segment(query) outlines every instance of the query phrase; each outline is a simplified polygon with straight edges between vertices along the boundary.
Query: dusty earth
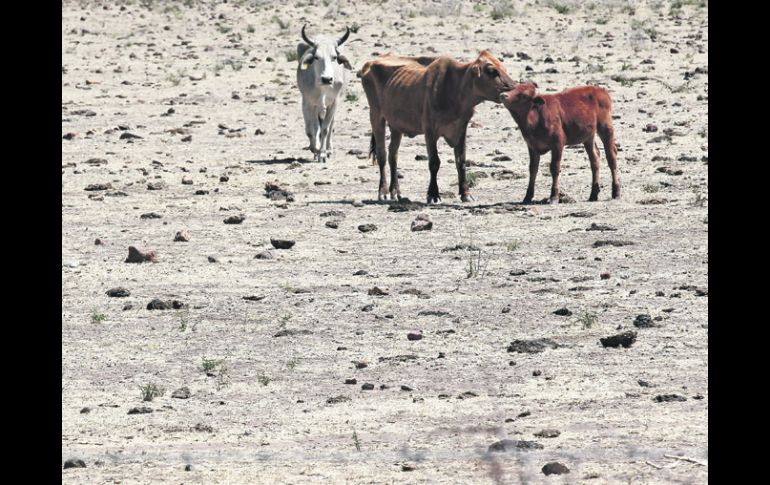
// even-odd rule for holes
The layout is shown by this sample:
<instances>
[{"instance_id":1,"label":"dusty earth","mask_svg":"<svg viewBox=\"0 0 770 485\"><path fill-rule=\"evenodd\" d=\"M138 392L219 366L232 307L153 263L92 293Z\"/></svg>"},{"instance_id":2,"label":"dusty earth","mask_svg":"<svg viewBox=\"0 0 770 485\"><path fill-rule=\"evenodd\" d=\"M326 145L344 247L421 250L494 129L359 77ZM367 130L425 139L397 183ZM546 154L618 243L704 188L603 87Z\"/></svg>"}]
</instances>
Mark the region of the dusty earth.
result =
<instances>
[{"instance_id":1,"label":"dusty earth","mask_svg":"<svg viewBox=\"0 0 770 485\"><path fill-rule=\"evenodd\" d=\"M706 483L708 479L708 9L697 2L444 2L391 0L382 2L62 2L62 462L79 457L87 467L62 469L64 483ZM623 197L613 202L603 151L601 201L589 204L590 170L583 147L566 149L561 182L566 204L521 206L526 186L527 150L510 115L501 105L481 104L468 134L468 155L477 203L459 203L451 148L440 143L442 205L423 206L429 177L422 138L404 139L401 151L401 190L415 205L376 203L378 170L366 158L370 133L366 99L353 73L336 120L336 155L325 165L309 162L293 61L289 61L305 21L309 31L340 35L346 25L355 26L345 50L356 68L379 53L448 53L469 61L484 47L501 56L511 77L534 79L547 93L589 82L607 87L613 98ZM157 250L157 263L125 264L129 245ZM556 343L534 353L507 351L513 341L543 338ZM604 348L599 339L631 330L638 334L630 347ZM504 439L535 442L534 448L489 452L490 445ZM538 201L548 196L550 182L546 157L535 189ZM409 225L422 212L433 221L432 231L411 232ZM268 181L293 194L293 201L265 197ZM152 299L180 301L179 309L147 310ZM546 476L540 469L556 460L570 473ZM297 241L291 249L272 249L271 237ZM111 298L107 290L123 286L131 295ZM222 222L244 214L240 225ZM254 258L269 249L274 259ZM145 406L151 413L128 414ZM571 316L553 313L566 306Z\"/></svg>"}]
</instances>

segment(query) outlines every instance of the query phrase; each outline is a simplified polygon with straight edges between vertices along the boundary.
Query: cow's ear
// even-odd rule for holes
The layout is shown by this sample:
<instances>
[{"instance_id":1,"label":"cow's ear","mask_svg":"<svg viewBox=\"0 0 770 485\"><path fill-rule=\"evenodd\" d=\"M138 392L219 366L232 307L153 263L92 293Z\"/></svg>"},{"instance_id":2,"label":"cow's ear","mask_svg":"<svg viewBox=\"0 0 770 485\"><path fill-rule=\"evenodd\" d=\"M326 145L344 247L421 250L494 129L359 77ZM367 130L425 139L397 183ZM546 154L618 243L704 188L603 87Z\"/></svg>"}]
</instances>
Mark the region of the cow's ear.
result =
<instances>
[{"instance_id":1,"label":"cow's ear","mask_svg":"<svg viewBox=\"0 0 770 485\"><path fill-rule=\"evenodd\" d=\"M342 65L346 68L350 70L352 70L352 66L349 61L346 57L342 55L338 55L337 58L337 62Z\"/></svg>"},{"instance_id":2,"label":"cow's ear","mask_svg":"<svg viewBox=\"0 0 770 485\"><path fill-rule=\"evenodd\" d=\"M297 46L297 58L300 59L304 56L303 55L310 47L309 45L303 42L299 42Z\"/></svg>"},{"instance_id":3,"label":"cow's ear","mask_svg":"<svg viewBox=\"0 0 770 485\"><path fill-rule=\"evenodd\" d=\"M544 104L545 102L544 98L541 96L537 96L533 98L533 102L534 104L539 106Z\"/></svg>"},{"instance_id":4,"label":"cow's ear","mask_svg":"<svg viewBox=\"0 0 770 485\"><path fill-rule=\"evenodd\" d=\"M477 64L472 66L472 72L477 78L480 77L481 77L481 69L479 65Z\"/></svg>"}]
</instances>

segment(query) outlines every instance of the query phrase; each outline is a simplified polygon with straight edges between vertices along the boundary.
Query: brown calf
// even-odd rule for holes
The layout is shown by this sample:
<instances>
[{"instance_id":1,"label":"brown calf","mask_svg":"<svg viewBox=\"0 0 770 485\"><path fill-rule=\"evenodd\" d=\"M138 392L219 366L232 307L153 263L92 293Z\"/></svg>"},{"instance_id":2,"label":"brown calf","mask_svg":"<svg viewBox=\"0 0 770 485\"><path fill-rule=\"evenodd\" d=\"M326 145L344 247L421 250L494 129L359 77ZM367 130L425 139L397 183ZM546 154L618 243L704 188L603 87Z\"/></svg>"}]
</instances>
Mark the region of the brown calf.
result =
<instances>
[{"instance_id":1,"label":"brown calf","mask_svg":"<svg viewBox=\"0 0 770 485\"><path fill-rule=\"evenodd\" d=\"M528 189L523 202L530 203L534 195L534 186L539 164L540 156L551 150L551 162L550 169L553 181L550 198L550 203L558 203L559 197L558 181L563 150L564 146L583 144L590 160L592 173L592 187L589 201L598 201L599 185L599 168L600 158L598 148L594 138L597 133L603 143L609 167L612 174L612 198L620 198L620 185L617 167L617 150L615 144L611 113L611 99L606 89L596 86L585 86L569 89L555 95L538 95L534 83L520 83L508 92L501 94L500 99L512 115L520 129L529 149L530 163L529 169L530 173Z\"/></svg>"},{"instance_id":2,"label":"brown calf","mask_svg":"<svg viewBox=\"0 0 770 485\"><path fill-rule=\"evenodd\" d=\"M463 64L449 57L407 57L389 54L366 63L359 73L369 103L372 132L370 155L376 157L380 170L379 200L387 199L388 191L391 199L401 198L397 172L397 154L402 136L413 137L420 134L425 134L431 176L427 199L429 204L440 201L437 177L440 164L437 148L437 140L442 136L454 150L461 200L465 202L473 200L467 186L465 168L466 134L467 126L474 113L474 107L484 101L500 102L500 94L512 88L514 84L499 60L485 49L474 61ZM385 124L390 127L391 137L387 159L390 165L391 179L389 188L385 171Z\"/></svg>"}]
</instances>

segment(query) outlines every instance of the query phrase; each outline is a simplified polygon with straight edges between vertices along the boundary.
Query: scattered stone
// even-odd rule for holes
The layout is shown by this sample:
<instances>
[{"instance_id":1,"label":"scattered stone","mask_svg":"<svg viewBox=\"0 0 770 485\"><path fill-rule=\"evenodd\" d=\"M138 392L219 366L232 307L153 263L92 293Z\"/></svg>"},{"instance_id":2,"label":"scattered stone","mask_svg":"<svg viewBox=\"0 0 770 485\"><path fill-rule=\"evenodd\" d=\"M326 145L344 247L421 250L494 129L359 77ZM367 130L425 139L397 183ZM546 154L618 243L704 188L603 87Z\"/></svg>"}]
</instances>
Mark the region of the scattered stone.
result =
<instances>
[{"instance_id":1,"label":"scattered stone","mask_svg":"<svg viewBox=\"0 0 770 485\"><path fill-rule=\"evenodd\" d=\"M86 464L85 463L82 459L75 458L71 458L67 460L66 460L63 466L63 469L76 468L86 468Z\"/></svg>"},{"instance_id":2,"label":"scattered stone","mask_svg":"<svg viewBox=\"0 0 770 485\"><path fill-rule=\"evenodd\" d=\"M401 391L410 392L412 391L412 388L406 385L401 385L400 387Z\"/></svg>"},{"instance_id":3,"label":"scattered stone","mask_svg":"<svg viewBox=\"0 0 770 485\"><path fill-rule=\"evenodd\" d=\"M535 433L534 434L535 437L544 438L554 438L559 436L560 435L560 431L553 429L544 429L540 431Z\"/></svg>"},{"instance_id":4,"label":"scattered stone","mask_svg":"<svg viewBox=\"0 0 770 485\"><path fill-rule=\"evenodd\" d=\"M585 230L588 231L614 231L618 230L616 228L609 225L592 223L590 227Z\"/></svg>"},{"instance_id":5,"label":"scattered stone","mask_svg":"<svg viewBox=\"0 0 770 485\"><path fill-rule=\"evenodd\" d=\"M145 414L152 413L153 411L154 410L148 407L134 407L129 410L127 414L129 415L138 414Z\"/></svg>"},{"instance_id":6,"label":"scattered stone","mask_svg":"<svg viewBox=\"0 0 770 485\"><path fill-rule=\"evenodd\" d=\"M174 241L177 242L189 242L190 238L189 234L185 231L179 231L175 234Z\"/></svg>"},{"instance_id":7,"label":"scattered stone","mask_svg":"<svg viewBox=\"0 0 770 485\"><path fill-rule=\"evenodd\" d=\"M172 398L183 399L188 399L191 395L190 389L189 388L185 386L178 389L174 391L171 395Z\"/></svg>"},{"instance_id":8,"label":"scattered stone","mask_svg":"<svg viewBox=\"0 0 770 485\"><path fill-rule=\"evenodd\" d=\"M415 156L415 160L418 161L423 161L428 160L428 157L425 155L419 154Z\"/></svg>"},{"instance_id":9,"label":"scattered stone","mask_svg":"<svg viewBox=\"0 0 770 485\"><path fill-rule=\"evenodd\" d=\"M496 442L489 446L488 452L502 452L523 450L527 451L535 449L542 449L544 448L542 444L532 441L504 439L500 441Z\"/></svg>"},{"instance_id":10,"label":"scattered stone","mask_svg":"<svg viewBox=\"0 0 770 485\"><path fill-rule=\"evenodd\" d=\"M129 246L128 251L128 256L125 262L128 263L142 263L146 261L157 262L157 251L152 249L144 248L141 249L133 246Z\"/></svg>"},{"instance_id":11,"label":"scattered stone","mask_svg":"<svg viewBox=\"0 0 770 485\"><path fill-rule=\"evenodd\" d=\"M146 220L149 219L159 219L163 216L155 212L148 212L150 213L145 213L140 215L140 219Z\"/></svg>"},{"instance_id":12,"label":"scattered stone","mask_svg":"<svg viewBox=\"0 0 770 485\"><path fill-rule=\"evenodd\" d=\"M184 471L192 471L192 465L190 464L186 464L184 468Z\"/></svg>"},{"instance_id":13,"label":"scattered stone","mask_svg":"<svg viewBox=\"0 0 770 485\"><path fill-rule=\"evenodd\" d=\"M655 387L655 386L647 381L639 379L637 382L638 382L639 386L644 387Z\"/></svg>"},{"instance_id":14,"label":"scattered stone","mask_svg":"<svg viewBox=\"0 0 770 485\"><path fill-rule=\"evenodd\" d=\"M344 384L349 385L353 385L357 384L357 379L353 378L350 378L345 380Z\"/></svg>"},{"instance_id":15,"label":"scattered stone","mask_svg":"<svg viewBox=\"0 0 770 485\"><path fill-rule=\"evenodd\" d=\"M183 176L182 181L181 183L184 185L192 185L193 183L193 179L187 176Z\"/></svg>"},{"instance_id":16,"label":"scattered stone","mask_svg":"<svg viewBox=\"0 0 770 485\"><path fill-rule=\"evenodd\" d=\"M542 371L538 370L534 370L532 374L534 377L538 377L538 376L542 375Z\"/></svg>"},{"instance_id":17,"label":"scattered stone","mask_svg":"<svg viewBox=\"0 0 770 485\"><path fill-rule=\"evenodd\" d=\"M665 402L682 402L688 399L684 396L676 394L664 394L656 396L653 400L658 403Z\"/></svg>"},{"instance_id":18,"label":"scattered stone","mask_svg":"<svg viewBox=\"0 0 770 485\"><path fill-rule=\"evenodd\" d=\"M218 261L216 257L212 256L207 256L207 259L209 263L217 263Z\"/></svg>"},{"instance_id":19,"label":"scattered stone","mask_svg":"<svg viewBox=\"0 0 770 485\"><path fill-rule=\"evenodd\" d=\"M119 139L123 140L140 139L143 137L136 135L129 132L125 132L120 135Z\"/></svg>"},{"instance_id":20,"label":"scattered stone","mask_svg":"<svg viewBox=\"0 0 770 485\"><path fill-rule=\"evenodd\" d=\"M67 140L73 140L76 135L77 134L73 133L69 132L71 133L67 133L61 137L64 139Z\"/></svg>"},{"instance_id":21,"label":"scattered stone","mask_svg":"<svg viewBox=\"0 0 770 485\"><path fill-rule=\"evenodd\" d=\"M401 466L401 470L405 472L414 471L415 469L416 468L412 465L406 464L402 464Z\"/></svg>"},{"instance_id":22,"label":"scattered stone","mask_svg":"<svg viewBox=\"0 0 770 485\"><path fill-rule=\"evenodd\" d=\"M100 238L96 238L94 242L94 244L98 246L100 245L104 245L104 243Z\"/></svg>"},{"instance_id":23,"label":"scattered stone","mask_svg":"<svg viewBox=\"0 0 770 485\"><path fill-rule=\"evenodd\" d=\"M149 182L147 185L147 190L162 190L165 186L165 184L161 181L157 181L159 182Z\"/></svg>"},{"instance_id":24,"label":"scattered stone","mask_svg":"<svg viewBox=\"0 0 770 485\"><path fill-rule=\"evenodd\" d=\"M407 335L407 339L410 341L415 341L420 340L424 337L421 331L417 331L415 332L409 332Z\"/></svg>"},{"instance_id":25,"label":"scattered stone","mask_svg":"<svg viewBox=\"0 0 770 485\"><path fill-rule=\"evenodd\" d=\"M333 397L328 398L326 401L327 404L336 404L344 402L348 402L352 399L346 396L340 395L339 396Z\"/></svg>"},{"instance_id":26,"label":"scattered stone","mask_svg":"<svg viewBox=\"0 0 770 485\"><path fill-rule=\"evenodd\" d=\"M287 202L294 202L295 200L293 193L282 188L276 183L270 182L265 183L265 196L271 200L284 200Z\"/></svg>"},{"instance_id":27,"label":"scattered stone","mask_svg":"<svg viewBox=\"0 0 770 485\"><path fill-rule=\"evenodd\" d=\"M291 249L295 244L294 240L277 239L271 238L270 241L272 245L275 249Z\"/></svg>"},{"instance_id":28,"label":"scattered stone","mask_svg":"<svg viewBox=\"0 0 770 485\"><path fill-rule=\"evenodd\" d=\"M637 315L633 323L635 327L642 328L647 328L655 326L655 325L650 315L646 314Z\"/></svg>"},{"instance_id":29,"label":"scattered stone","mask_svg":"<svg viewBox=\"0 0 770 485\"><path fill-rule=\"evenodd\" d=\"M372 232L377 230L377 226L374 224L363 224L358 226L358 230L361 232L365 233Z\"/></svg>"},{"instance_id":30,"label":"scattered stone","mask_svg":"<svg viewBox=\"0 0 770 485\"><path fill-rule=\"evenodd\" d=\"M652 124L647 124L642 130L643 132L650 133L656 132L658 131L658 127L656 125Z\"/></svg>"},{"instance_id":31,"label":"scattered stone","mask_svg":"<svg viewBox=\"0 0 770 485\"><path fill-rule=\"evenodd\" d=\"M593 247L596 248L607 246L621 247L623 246L634 245L635 243L631 241L613 240L598 240L593 243Z\"/></svg>"},{"instance_id":32,"label":"scattered stone","mask_svg":"<svg viewBox=\"0 0 770 485\"><path fill-rule=\"evenodd\" d=\"M220 176L219 181L223 183L229 181L229 176L225 175L221 175L223 176Z\"/></svg>"},{"instance_id":33,"label":"scattered stone","mask_svg":"<svg viewBox=\"0 0 770 485\"><path fill-rule=\"evenodd\" d=\"M241 224L245 219L245 215L240 214L242 215L237 215L231 216L227 218L223 221L225 224Z\"/></svg>"},{"instance_id":34,"label":"scattered stone","mask_svg":"<svg viewBox=\"0 0 770 485\"><path fill-rule=\"evenodd\" d=\"M368 290L368 295L371 296L385 296L389 295L389 292L385 290L380 289L380 288L376 286Z\"/></svg>"},{"instance_id":35,"label":"scattered stone","mask_svg":"<svg viewBox=\"0 0 770 485\"><path fill-rule=\"evenodd\" d=\"M600 279L605 280L609 279L611 276L611 274L606 272L600 274Z\"/></svg>"},{"instance_id":36,"label":"scattered stone","mask_svg":"<svg viewBox=\"0 0 770 485\"><path fill-rule=\"evenodd\" d=\"M513 340L507 349L508 352L529 353L539 353L548 348L553 349L560 347L557 343L550 339L546 338L539 338L541 339L523 340Z\"/></svg>"},{"instance_id":37,"label":"scattered stone","mask_svg":"<svg viewBox=\"0 0 770 485\"><path fill-rule=\"evenodd\" d=\"M183 303L177 300L169 300L165 301L158 299L154 299L146 306L147 310L159 310L182 309L188 307Z\"/></svg>"},{"instance_id":38,"label":"scattered stone","mask_svg":"<svg viewBox=\"0 0 770 485\"><path fill-rule=\"evenodd\" d=\"M274 256L272 252L268 250L264 250L259 253L255 256L255 259L268 260L274 259L275 256Z\"/></svg>"},{"instance_id":39,"label":"scattered stone","mask_svg":"<svg viewBox=\"0 0 770 485\"><path fill-rule=\"evenodd\" d=\"M553 314L560 316L570 316L573 314L570 310L565 307L563 307L553 312Z\"/></svg>"},{"instance_id":40,"label":"scattered stone","mask_svg":"<svg viewBox=\"0 0 770 485\"><path fill-rule=\"evenodd\" d=\"M600 342L604 348L611 347L616 348L621 346L625 348L629 347L636 341L637 333L634 331L627 331L620 334L608 337L600 338Z\"/></svg>"},{"instance_id":41,"label":"scattered stone","mask_svg":"<svg viewBox=\"0 0 770 485\"><path fill-rule=\"evenodd\" d=\"M326 221L325 226L329 228L336 229L339 227L339 222L335 220L328 220L330 221Z\"/></svg>"},{"instance_id":42,"label":"scattered stone","mask_svg":"<svg viewBox=\"0 0 770 485\"><path fill-rule=\"evenodd\" d=\"M369 312L373 310L374 307L373 304L368 304L361 308L361 311L365 312Z\"/></svg>"},{"instance_id":43,"label":"scattered stone","mask_svg":"<svg viewBox=\"0 0 770 485\"><path fill-rule=\"evenodd\" d=\"M320 217L329 217L340 218L344 218L347 216L346 215L343 211L339 210L334 209L327 211L320 214Z\"/></svg>"},{"instance_id":44,"label":"scattered stone","mask_svg":"<svg viewBox=\"0 0 770 485\"><path fill-rule=\"evenodd\" d=\"M88 191L100 191L109 190L113 188L111 184L112 183L98 183L96 184L90 184L83 190Z\"/></svg>"},{"instance_id":45,"label":"scattered stone","mask_svg":"<svg viewBox=\"0 0 770 485\"><path fill-rule=\"evenodd\" d=\"M263 295L259 296L257 295L252 295L248 296L243 296L242 299L248 301L260 301L262 300L267 296Z\"/></svg>"},{"instance_id":46,"label":"scattered stone","mask_svg":"<svg viewBox=\"0 0 770 485\"><path fill-rule=\"evenodd\" d=\"M374 389L374 385L370 383L364 383L361 388L363 390L372 390Z\"/></svg>"},{"instance_id":47,"label":"scattered stone","mask_svg":"<svg viewBox=\"0 0 770 485\"><path fill-rule=\"evenodd\" d=\"M549 475L556 474L558 475L571 473L570 472L569 468L562 464L558 462L550 462L542 467L542 474Z\"/></svg>"},{"instance_id":48,"label":"scattered stone","mask_svg":"<svg viewBox=\"0 0 770 485\"><path fill-rule=\"evenodd\" d=\"M132 303L127 303L123 306L122 310L125 311L133 309L134 307Z\"/></svg>"},{"instance_id":49,"label":"scattered stone","mask_svg":"<svg viewBox=\"0 0 770 485\"><path fill-rule=\"evenodd\" d=\"M273 335L274 338L287 336L304 335L309 335L313 333L312 331L305 329L284 329Z\"/></svg>"},{"instance_id":50,"label":"scattered stone","mask_svg":"<svg viewBox=\"0 0 770 485\"><path fill-rule=\"evenodd\" d=\"M457 396L457 399L465 399L474 397L478 397L478 394L472 391L467 391Z\"/></svg>"},{"instance_id":51,"label":"scattered stone","mask_svg":"<svg viewBox=\"0 0 770 485\"><path fill-rule=\"evenodd\" d=\"M130 291L122 287L115 287L117 288L113 288L106 291L107 296L111 297L115 297L119 298L126 297L130 296Z\"/></svg>"},{"instance_id":52,"label":"scattered stone","mask_svg":"<svg viewBox=\"0 0 770 485\"><path fill-rule=\"evenodd\" d=\"M433 223L429 218L427 214L418 214L411 224L411 230L415 232L418 231L428 231L432 229Z\"/></svg>"}]
</instances>

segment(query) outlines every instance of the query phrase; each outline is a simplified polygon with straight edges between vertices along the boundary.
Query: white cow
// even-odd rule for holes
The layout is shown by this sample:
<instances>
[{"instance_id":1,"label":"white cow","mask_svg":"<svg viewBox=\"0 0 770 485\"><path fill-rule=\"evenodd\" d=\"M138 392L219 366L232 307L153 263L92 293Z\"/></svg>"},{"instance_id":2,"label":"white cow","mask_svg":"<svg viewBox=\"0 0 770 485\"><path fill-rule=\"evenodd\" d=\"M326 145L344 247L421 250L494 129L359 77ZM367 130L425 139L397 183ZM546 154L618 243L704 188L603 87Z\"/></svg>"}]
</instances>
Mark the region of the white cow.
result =
<instances>
[{"instance_id":1,"label":"white cow","mask_svg":"<svg viewBox=\"0 0 770 485\"><path fill-rule=\"evenodd\" d=\"M344 89L347 79L347 69L352 69L348 59L339 52L339 48L347 39L351 30L346 27L346 32L338 41L323 35L311 40L305 33L305 25L301 33L304 41L298 44L297 49L298 59L297 82L303 98L302 105L306 133L310 142L310 148L316 161L325 162L332 152L332 137L334 118L338 99Z\"/></svg>"}]
</instances>

